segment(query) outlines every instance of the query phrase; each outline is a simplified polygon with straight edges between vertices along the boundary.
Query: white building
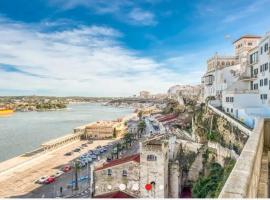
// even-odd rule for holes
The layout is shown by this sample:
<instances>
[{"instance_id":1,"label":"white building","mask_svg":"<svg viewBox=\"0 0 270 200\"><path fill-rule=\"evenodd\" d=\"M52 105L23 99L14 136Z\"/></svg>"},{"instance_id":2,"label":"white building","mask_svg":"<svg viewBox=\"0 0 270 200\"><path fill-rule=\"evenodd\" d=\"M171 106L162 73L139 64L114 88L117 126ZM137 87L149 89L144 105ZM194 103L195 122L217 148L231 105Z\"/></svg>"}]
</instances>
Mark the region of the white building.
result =
<instances>
[{"instance_id":1,"label":"white building","mask_svg":"<svg viewBox=\"0 0 270 200\"><path fill-rule=\"evenodd\" d=\"M220 105L222 109L225 112L240 120L250 127L254 127L255 117L260 116L270 116L269 98L270 96L270 52L269 48L270 42L270 35L269 33L263 38L256 36L247 35L240 38L234 42L235 52L235 61L236 65L230 67L236 69L237 67L238 74L234 77L227 76L228 72L224 71L224 67L222 70L217 70L213 73L213 78L207 78L213 80L211 85L206 82L206 74L204 77L204 100L209 96L213 96L217 99L221 99ZM227 85L221 85L222 79L217 76L219 71L220 77L227 77ZM230 81L228 85L228 77ZM217 106L220 104L215 102ZM208 62L208 69L210 67ZM207 75L210 75L209 71Z\"/></svg>"},{"instance_id":2,"label":"white building","mask_svg":"<svg viewBox=\"0 0 270 200\"><path fill-rule=\"evenodd\" d=\"M240 75L244 73L246 69L249 51L257 46L259 42L260 38L259 36L245 35L233 42L235 54L234 56L221 56L216 54L211 58L207 61L207 70L206 74L202 77L204 100L208 97L212 96L220 100L222 99L222 92L229 87L239 79Z\"/></svg>"},{"instance_id":3,"label":"white building","mask_svg":"<svg viewBox=\"0 0 270 200\"><path fill-rule=\"evenodd\" d=\"M202 76L203 92L203 99L206 100L208 96L209 97L214 97L217 99L221 99L221 95L222 91L232 84L232 83L236 81L239 75L240 66L236 61L236 57L234 56L221 56L216 53L214 56L207 61L207 71L203 77Z\"/></svg>"}]
</instances>

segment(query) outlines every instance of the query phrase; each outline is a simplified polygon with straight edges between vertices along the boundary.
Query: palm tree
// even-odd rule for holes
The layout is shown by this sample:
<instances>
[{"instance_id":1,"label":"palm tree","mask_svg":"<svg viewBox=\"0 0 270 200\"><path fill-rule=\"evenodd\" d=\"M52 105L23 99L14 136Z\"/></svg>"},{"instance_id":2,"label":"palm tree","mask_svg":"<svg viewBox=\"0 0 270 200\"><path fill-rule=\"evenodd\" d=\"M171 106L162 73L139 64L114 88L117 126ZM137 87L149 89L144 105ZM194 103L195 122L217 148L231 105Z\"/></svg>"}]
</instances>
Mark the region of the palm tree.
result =
<instances>
[{"instance_id":1,"label":"palm tree","mask_svg":"<svg viewBox=\"0 0 270 200\"><path fill-rule=\"evenodd\" d=\"M141 121L142 119L143 112L140 110L138 113L139 120Z\"/></svg>"},{"instance_id":2,"label":"palm tree","mask_svg":"<svg viewBox=\"0 0 270 200\"><path fill-rule=\"evenodd\" d=\"M145 130L146 126L145 122L141 120L138 124L138 129L139 139L142 135L142 134Z\"/></svg>"},{"instance_id":3,"label":"palm tree","mask_svg":"<svg viewBox=\"0 0 270 200\"><path fill-rule=\"evenodd\" d=\"M126 148L127 148L127 144L129 144L129 146L131 146L132 140L132 134L128 133L127 132L124 136L124 143L126 144Z\"/></svg>"}]
</instances>

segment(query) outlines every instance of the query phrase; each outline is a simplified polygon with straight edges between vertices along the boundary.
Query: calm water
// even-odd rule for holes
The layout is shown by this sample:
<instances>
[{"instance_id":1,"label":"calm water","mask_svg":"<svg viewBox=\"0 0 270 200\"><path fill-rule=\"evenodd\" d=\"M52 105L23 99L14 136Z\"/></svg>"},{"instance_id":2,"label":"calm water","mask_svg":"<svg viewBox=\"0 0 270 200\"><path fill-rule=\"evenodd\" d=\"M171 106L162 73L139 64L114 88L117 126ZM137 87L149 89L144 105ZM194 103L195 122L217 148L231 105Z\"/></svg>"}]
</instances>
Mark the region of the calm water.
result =
<instances>
[{"instance_id":1,"label":"calm water","mask_svg":"<svg viewBox=\"0 0 270 200\"><path fill-rule=\"evenodd\" d=\"M35 149L39 147L43 143L47 141L64 135L72 132L75 127L99 120L109 120L124 116L132 112L132 110L127 108L118 108L106 106L102 106L98 104L77 104L75 105L70 105L67 109L62 111L40 112L19 112L7 117L0 117L0 161L2 161Z\"/></svg>"}]
</instances>

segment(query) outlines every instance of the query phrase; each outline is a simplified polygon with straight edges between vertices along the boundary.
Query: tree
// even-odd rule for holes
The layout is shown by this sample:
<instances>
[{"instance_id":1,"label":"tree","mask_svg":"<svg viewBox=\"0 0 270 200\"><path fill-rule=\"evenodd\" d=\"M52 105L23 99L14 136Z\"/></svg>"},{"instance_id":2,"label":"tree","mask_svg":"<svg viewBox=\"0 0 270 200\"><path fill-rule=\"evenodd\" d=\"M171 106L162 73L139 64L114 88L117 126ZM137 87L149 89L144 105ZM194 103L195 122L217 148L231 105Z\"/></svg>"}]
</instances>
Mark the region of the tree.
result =
<instances>
[{"instance_id":1,"label":"tree","mask_svg":"<svg viewBox=\"0 0 270 200\"><path fill-rule=\"evenodd\" d=\"M146 126L145 122L141 120L138 124L138 130L139 136L140 138L142 134L145 130Z\"/></svg>"},{"instance_id":2,"label":"tree","mask_svg":"<svg viewBox=\"0 0 270 200\"><path fill-rule=\"evenodd\" d=\"M143 112L140 110L138 113L139 120L141 121L142 119Z\"/></svg>"}]
</instances>

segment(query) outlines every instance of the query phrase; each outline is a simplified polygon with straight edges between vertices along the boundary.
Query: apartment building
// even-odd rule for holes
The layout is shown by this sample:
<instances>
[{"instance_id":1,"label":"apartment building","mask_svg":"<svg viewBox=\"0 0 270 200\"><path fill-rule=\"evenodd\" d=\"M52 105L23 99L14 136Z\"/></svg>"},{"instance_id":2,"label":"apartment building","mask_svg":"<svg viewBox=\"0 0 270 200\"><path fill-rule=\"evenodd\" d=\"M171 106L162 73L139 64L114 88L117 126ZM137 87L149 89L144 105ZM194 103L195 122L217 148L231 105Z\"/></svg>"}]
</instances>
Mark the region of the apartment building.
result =
<instances>
[{"instance_id":1,"label":"apartment building","mask_svg":"<svg viewBox=\"0 0 270 200\"><path fill-rule=\"evenodd\" d=\"M270 95L270 55L269 51L270 39L270 35L269 33L262 38L258 36L247 35L243 36L234 42L235 54L235 61L236 65L230 67L239 73L234 77L227 77L231 81L226 85L220 86L215 79L220 79L215 74L213 80L210 86L204 82L204 100L209 96L214 96L216 100L221 100L219 103L215 102L216 106L220 106L222 110L240 120L250 127L254 127L255 121L255 117L260 116L270 116L270 111L269 107L270 101L269 99ZM218 69L214 72L219 71L221 77L226 76L226 72ZM215 92L207 92L210 87Z\"/></svg>"},{"instance_id":2,"label":"apartment building","mask_svg":"<svg viewBox=\"0 0 270 200\"><path fill-rule=\"evenodd\" d=\"M215 97L216 99L220 99L221 97L222 91L236 81L239 75L240 65L238 64L235 56L224 56L218 55L218 53L217 52L214 56L207 61L207 71L202 78L203 90L203 99L205 100L209 97Z\"/></svg>"},{"instance_id":3,"label":"apartment building","mask_svg":"<svg viewBox=\"0 0 270 200\"><path fill-rule=\"evenodd\" d=\"M246 70L248 59L248 55L250 50L258 46L260 40L260 36L249 35L245 35L233 42L235 55L231 56L224 56L216 54L211 58L207 62L207 71L202 78L203 90L204 101L209 97L215 97L215 99L222 100L222 92L228 88L235 83Z\"/></svg>"}]
</instances>

